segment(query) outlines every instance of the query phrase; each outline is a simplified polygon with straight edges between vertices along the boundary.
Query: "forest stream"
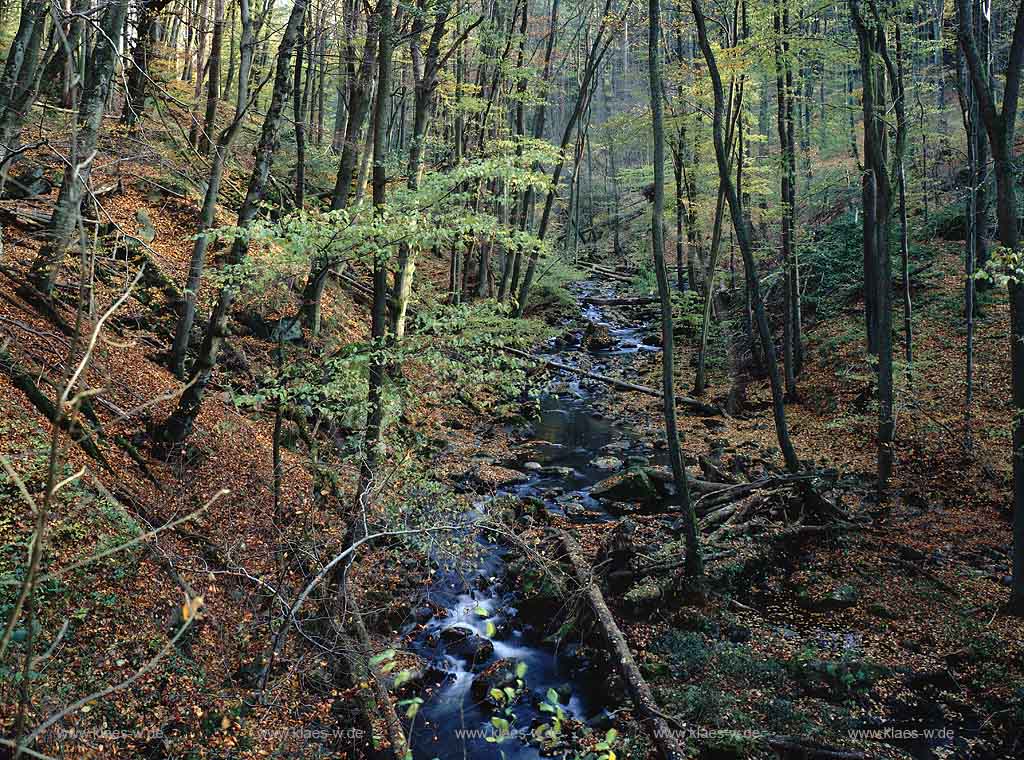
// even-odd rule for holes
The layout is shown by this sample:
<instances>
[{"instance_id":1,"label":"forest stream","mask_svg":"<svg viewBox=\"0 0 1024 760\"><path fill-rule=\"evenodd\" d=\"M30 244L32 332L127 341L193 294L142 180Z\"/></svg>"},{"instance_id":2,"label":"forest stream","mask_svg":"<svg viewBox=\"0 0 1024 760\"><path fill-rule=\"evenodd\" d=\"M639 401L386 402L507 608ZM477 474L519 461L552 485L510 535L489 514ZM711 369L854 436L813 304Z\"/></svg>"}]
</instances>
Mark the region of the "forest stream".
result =
<instances>
[{"instance_id":1,"label":"forest stream","mask_svg":"<svg viewBox=\"0 0 1024 760\"><path fill-rule=\"evenodd\" d=\"M500 756L512 760L541 758L538 746L529 742L531 729L548 719L539 708L553 689L567 717L600 726L610 708L602 675L570 645L560 647L542 639L535 621L522 620L517 614L518 594L505 584L507 549L498 543L482 540L482 562L471 574L443 565L425 596L425 605L405 633L412 635L412 649L429 663L431 685L410 729L415 760L441 758ZM625 460L641 446L626 427L610 423L593 405L595 394L608 392L597 382L564 376L554 379L539 396L540 415L531 427L528 453L504 464L523 473L524 480L481 499L475 507L482 513L493 499L511 495L541 499L549 511L579 520L613 520L589 490L610 472L596 464L603 455ZM481 672L500 661L525 664L525 692L510 708L515 717L507 738L499 743L493 740L498 733L490 721L495 712L478 698L486 678L477 678ZM594 370L601 373L611 362L629 364L636 352L660 350L642 343L643 325L616 326L600 306L583 306L583 322L607 327L613 344L607 349L590 353L596 360ZM550 341L544 355L574 367L583 349L579 344L559 348L559 341ZM589 282L579 285L577 296L605 295L603 289Z\"/></svg>"}]
</instances>

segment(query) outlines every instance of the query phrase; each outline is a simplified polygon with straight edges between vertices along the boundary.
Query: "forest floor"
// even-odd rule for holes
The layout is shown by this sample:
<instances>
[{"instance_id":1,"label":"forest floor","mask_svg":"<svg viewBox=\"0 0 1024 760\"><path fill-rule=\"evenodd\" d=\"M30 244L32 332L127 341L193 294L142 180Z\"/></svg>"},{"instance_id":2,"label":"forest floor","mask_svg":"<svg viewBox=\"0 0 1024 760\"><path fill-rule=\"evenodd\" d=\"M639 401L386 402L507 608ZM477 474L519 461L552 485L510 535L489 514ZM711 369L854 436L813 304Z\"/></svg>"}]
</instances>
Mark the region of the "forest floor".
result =
<instances>
[{"instance_id":1,"label":"forest floor","mask_svg":"<svg viewBox=\"0 0 1024 760\"><path fill-rule=\"evenodd\" d=\"M1023 625L1003 613L1008 581L1010 459L1006 456L1007 314L1002 297L988 297L978 323L972 451L965 448L963 398L965 354L961 320L960 244L928 240L931 268L914 290L914 377L899 386L895 476L884 501L875 494L873 434L877 413L869 401L872 371L864 356L859 305L852 296L841 318L816 322L807 333L807 359L799 379L799 400L785 407L794 443L805 468L839 472L841 487L831 494L846 511L851 525L794 541L789 534L794 522L813 520L786 489L757 500L750 510L765 522L715 534L704 592L680 599L673 583L609 594L609 602L664 710L707 732L701 740L709 756L753 756L763 733L810 736L833 747L861 748L867 757L996 758L1021 756ZM716 481L718 472L752 479L784 471L775 435L767 380L742 381L747 399L742 412L726 419L681 413L680 434L692 476ZM644 394L615 392L595 397L602 414L642 434L651 450L665 447L660 400ZM665 547L681 544L678 522L642 512L630 514L640 552L665 556ZM661 382L659 355L627 356L619 376L654 388ZM618 525L573 526L595 565L606 556L607 537ZM725 405L737 382L722 356L703 401ZM677 354L677 389L684 394L692 381L696 342L684 339ZM613 320L635 324L641 307L626 307Z\"/></svg>"},{"instance_id":2,"label":"forest floor","mask_svg":"<svg viewBox=\"0 0 1024 760\"><path fill-rule=\"evenodd\" d=\"M889 495L881 504L873 494L874 422L855 293L833 317L810 320L798 399L786 409L800 459L842 476L831 496L840 499L851 525L792 541L785 531L799 505L788 488L749 501L762 520L746 533L718 536L704 589L694 594L672 572L607 593L609 604L663 710L706 732L686 744L703 757L770 757L757 732L798 736L880 757L1008 758L1020 753L1024 720L1024 626L1002 613L1009 547L1008 354L1005 298L991 296L978 323L972 451L964 450L960 243L922 240L934 262L914 289L915 376L900 386L896 469ZM308 452L292 433L284 448L280 508L273 503L273 414L265 407L241 408L234 401L255 389L258 376L273 364L274 343L238 324L188 446L162 459L152 455L150 433L170 410L179 384L162 363L174 318L165 284L184 281L195 223L195 199L168 184L157 161L97 162L94 184L119 183L102 201L106 246L95 262L94 316L114 302L143 258L167 280L147 278L109 323L82 381L100 392L82 412L77 439L62 433L65 474L88 469L51 507L36 630L15 632L15 652L37 637L26 726L33 726L76 698L129 678L156 657L158 664L122 689L73 713L35 746L59 757L369 757L368 737L357 715L367 684L340 688L341 659L291 637L270 692L254 706L251 699L280 610L275 585L293 592L344 543L358 467L326 446L318 467L332 475L313 481ZM0 450L36 499L45 487L49 426L24 389L33 383L52 399L67 370L79 271L74 261L66 267L56 315L41 312L23 286L40 238L30 211L43 212L53 197L28 202L2 201L4 253L0 266ZM404 372L409 398L400 419L411 460L389 462L388 497L377 507L459 511L518 477L509 466L529 459L515 426L474 398L453 400L454 381L413 355ZM765 379L749 379L743 412L727 418L681 415L681 435L691 474L705 458L721 471L745 478L781 472ZM425 554L387 543L364 554L351 579L381 651L399 642L433 573ZM603 416L630 427L653 453L664 446L658 398L610 391L591 397ZM18 577L35 517L10 481L0 485L0 573ZM330 288L319 356L367 335L367 309L349 291ZM680 540L674 517L632 511L637 554L679 558ZM548 526L571 528L590 560L596 560L618 522L583 522L548 514ZM284 283L248 298L243 306L267 325L295 308L293 291ZM623 734L618 756L641 760L650 752L643 726L623 709L614 719ZM637 353L611 369L627 381L658 386L658 353ZM571 301L536 313L559 333L585 327ZM164 645L182 623L183 601L202 595L204 616L168 654ZM736 381L724 357L717 357L705 399L722 404ZM11 735L20 698L13 678L4 678L0 734ZM691 387L693 339L678 341L678 389ZM448 263L425 256L417 269L421 281L443 288ZM159 527L159 537L79 568L72 565ZM544 526L524 524L516 529L522 546L542 546ZM650 314L629 308L612 314L623 323L650 322ZM601 659L591 629L581 624L574 633ZM143 251L116 240L156 233ZM202 314L216 292L208 282L199 295ZM953 731L910 739L893 731ZM538 323L526 337L539 344L547 333ZM82 440L95 442L102 461L86 452ZM629 704L613 685L609 704ZM104 156L120 155L115 135Z\"/></svg>"}]
</instances>

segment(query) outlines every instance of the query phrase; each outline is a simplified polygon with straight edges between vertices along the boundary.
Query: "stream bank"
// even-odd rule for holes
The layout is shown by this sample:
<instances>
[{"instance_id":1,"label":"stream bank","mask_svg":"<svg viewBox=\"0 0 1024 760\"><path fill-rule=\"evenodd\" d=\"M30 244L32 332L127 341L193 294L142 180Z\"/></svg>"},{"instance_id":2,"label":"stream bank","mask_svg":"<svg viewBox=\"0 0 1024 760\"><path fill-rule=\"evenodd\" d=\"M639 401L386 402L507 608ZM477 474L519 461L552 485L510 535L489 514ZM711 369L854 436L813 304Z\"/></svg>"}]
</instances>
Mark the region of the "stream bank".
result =
<instances>
[{"instance_id":1,"label":"stream bank","mask_svg":"<svg viewBox=\"0 0 1024 760\"><path fill-rule=\"evenodd\" d=\"M727 549L708 563L710 596L692 606L665 605L659 589L672 570L651 578L629 569L605 574L606 594L640 668L663 711L704 732L692 749L706 758L790 758L817 746L859 757L923 760L1004 758L1013 741L1005 726L980 726L976 711L964 711L968 699L953 674L1007 659L979 644L953 666L935 649L937 638L914 632L913 619L885 596L853 558L864 552L870 564L885 559L872 534L816 532L790 536L785 529L800 508L794 490L783 487L752 495L743 503L760 514L748 533L726 536ZM614 725L622 731L614 750L619 758L651 758L642 723L622 719L629 702L604 652L581 635L558 630L570 611L556 588L534 595L545 576L528 572L514 541L482 541L484 561L475 571L442 563L413 622L404 629L404 645L421 659L426 672L416 696L423 701L409 726L415 760L452 757L537 758L565 753L581 757ZM617 392L585 377L556 374L538 400L539 418L530 426L510 430L517 456L493 462L520 474L474 504L481 517L520 504L520 524L530 524L534 508L563 527L575 524L587 559L595 567L602 562L602 543L622 527L644 560L679 557L679 532L672 515L657 515L594 491L614 473L664 463L656 399ZM721 483L752 481L778 472L770 425L761 419L757 387L743 418L683 417L689 473ZM580 310L584 323L548 343L544 357L649 384L658 364L649 329L598 303ZM613 288L585 283L577 294L595 300L617 296ZM551 723L552 709L562 716L560 738L538 737L533 731ZM892 739L892 731L939 731L933 738Z\"/></svg>"},{"instance_id":2,"label":"stream bank","mask_svg":"<svg viewBox=\"0 0 1024 760\"><path fill-rule=\"evenodd\" d=\"M482 563L468 574L458 563L442 562L413 622L404 632L409 648L426 663L425 686L418 695L423 701L409 727L415 760L462 757L534 760L561 748L568 751L581 736L607 732L618 704L609 702L606 677L596 663L582 655L579 645L560 645L554 620L563 620L569 611L551 603L551 595L538 607L528 597L531 584L544 584L544 576L526 573L527 563L514 561L516 554L500 541L481 538ZM547 513L583 523L616 519L591 492L595 485L632 463L657 461L656 452L628 429L617 425L595 408L594 398L610 391L600 382L578 377L554 377L537 399L539 418L529 427L517 431L517 457L499 464L521 472L521 477L474 504L481 516L509 500L532 503ZM549 341L541 356L578 367L586 356L590 370L602 371L610 361L623 366L636 354L660 350L643 342L645 328L605 317L604 307L588 304L582 308L583 327ZM539 737L533 730L550 723L555 714L563 725L561 736ZM612 294L588 281L577 288L580 299Z\"/></svg>"}]
</instances>

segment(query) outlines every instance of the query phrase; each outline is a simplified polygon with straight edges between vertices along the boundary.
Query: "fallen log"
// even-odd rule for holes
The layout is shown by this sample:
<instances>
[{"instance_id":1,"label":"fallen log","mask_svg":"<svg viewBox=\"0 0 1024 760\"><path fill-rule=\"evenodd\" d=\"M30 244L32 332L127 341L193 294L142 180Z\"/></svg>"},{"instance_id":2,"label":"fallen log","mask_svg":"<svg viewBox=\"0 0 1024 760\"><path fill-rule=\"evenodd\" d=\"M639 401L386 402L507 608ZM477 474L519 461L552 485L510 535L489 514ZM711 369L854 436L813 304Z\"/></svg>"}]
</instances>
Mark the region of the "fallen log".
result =
<instances>
[{"instance_id":1,"label":"fallen log","mask_svg":"<svg viewBox=\"0 0 1024 760\"><path fill-rule=\"evenodd\" d=\"M0 217L9 223L30 232L35 232L48 229L51 217L27 206L16 206L0 205Z\"/></svg>"},{"instance_id":2,"label":"fallen log","mask_svg":"<svg viewBox=\"0 0 1024 760\"><path fill-rule=\"evenodd\" d=\"M688 475L687 480L689 491L708 495L722 492L731 487L729 484L703 480ZM660 466L649 466L644 468L644 470L648 476L655 480L665 483L674 483L674 476L669 468Z\"/></svg>"},{"instance_id":3,"label":"fallen log","mask_svg":"<svg viewBox=\"0 0 1024 760\"><path fill-rule=\"evenodd\" d=\"M514 355L537 362L557 370L575 374L607 384L620 389L635 392L662 398L663 394L660 390L627 382L619 379L584 370L552 360L539 357L524 351L504 346L501 350ZM720 408L706 404L695 399L683 396L676 396L676 403L709 416L724 416Z\"/></svg>"},{"instance_id":4,"label":"fallen log","mask_svg":"<svg viewBox=\"0 0 1024 760\"><path fill-rule=\"evenodd\" d=\"M582 299L583 303L591 305L602 306L624 306L645 305L659 303L659 298L652 296L639 296L635 297L608 298L586 297Z\"/></svg>"},{"instance_id":5,"label":"fallen log","mask_svg":"<svg viewBox=\"0 0 1024 760\"><path fill-rule=\"evenodd\" d=\"M606 278L614 280L617 282L626 283L631 283L634 277L625 275L591 269L585 269L589 274L597 276L601 278Z\"/></svg>"},{"instance_id":6,"label":"fallen log","mask_svg":"<svg viewBox=\"0 0 1024 760\"><path fill-rule=\"evenodd\" d=\"M605 641L614 654L614 660L620 675L625 683L636 711L643 722L649 726L654 744L663 760L683 760L685 755L676 739L676 735L658 709L655 699L632 655L625 639L618 627L605 601L602 593L592 579L592 572L582 558L581 550L573 538L564 531L558 531L562 545L572 567L573 574L585 593L592 613Z\"/></svg>"},{"instance_id":7,"label":"fallen log","mask_svg":"<svg viewBox=\"0 0 1024 760\"><path fill-rule=\"evenodd\" d=\"M351 612L351 617L356 634L355 643L363 672L352 674L363 676L370 685L373 699L374 708L366 717L368 724L372 725L375 718L382 718L385 725L386 737L395 760L403 760L411 756L403 727L390 696L383 674L373 663L373 646L356 600L349 595L345 595L346 602Z\"/></svg>"}]
</instances>

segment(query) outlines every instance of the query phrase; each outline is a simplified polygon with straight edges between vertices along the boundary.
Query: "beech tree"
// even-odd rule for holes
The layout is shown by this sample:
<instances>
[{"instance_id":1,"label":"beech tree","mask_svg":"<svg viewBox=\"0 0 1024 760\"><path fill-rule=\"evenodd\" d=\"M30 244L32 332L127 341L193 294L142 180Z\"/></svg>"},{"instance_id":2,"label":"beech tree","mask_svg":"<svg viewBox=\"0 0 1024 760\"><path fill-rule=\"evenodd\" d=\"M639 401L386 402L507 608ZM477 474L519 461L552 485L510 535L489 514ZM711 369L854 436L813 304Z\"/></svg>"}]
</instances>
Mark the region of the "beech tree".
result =
<instances>
[{"instance_id":1,"label":"beech tree","mask_svg":"<svg viewBox=\"0 0 1024 760\"><path fill-rule=\"evenodd\" d=\"M1019 208L1015 189L1016 179L1013 151L1022 69L1024 65L1024 4L1019 6L1007 59L1001 106L998 101L988 69L983 62L975 35L974 10L969 0L958 0L958 41L964 55L988 141L995 175L997 231L1002 250L992 256L998 271L1007 284L1010 304L1011 383L1012 401L1013 525L1013 575L1009 607L1017 614L1024 615L1024 281L1022 277Z\"/></svg>"},{"instance_id":2,"label":"beech tree","mask_svg":"<svg viewBox=\"0 0 1024 760\"><path fill-rule=\"evenodd\" d=\"M127 11L127 0L110 0L106 5L100 25L100 30L87 71L78 112L77 127L70 165L64 173L57 201L50 222L47 240L33 264L32 276L39 290L47 296L52 296L60 268L80 220L80 208L87 189L103 116L118 58L115 46L122 33Z\"/></svg>"},{"instance_id":3,"label":"beech tree","mask_svg":"<svg viewBox=\"0 0 1024 760\"><path fill-rule=\"evenodd\" d=\"M283 112L292 88L291 58L295 50L307 7L306 0L296 0L292 8L278 48L273 89L270 105L264 118L260 139L255 152L255 161L244 202L239 211L237 225L242 231L253 223L264 195L277 145ZM222 288L212 313L186 387L179 400L175 410L166 421L161 436L166 445L180 444L190 433L200 409L227 330L228 315L237 293L238 283L230 283ZM239 234L232 244L228 261L233 267L243 263L248 251L248 239Z\"/></svg>"}]
</instances>

